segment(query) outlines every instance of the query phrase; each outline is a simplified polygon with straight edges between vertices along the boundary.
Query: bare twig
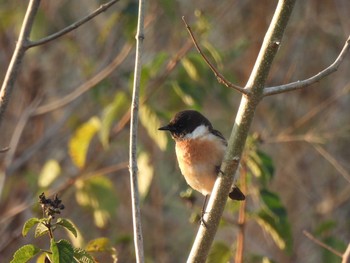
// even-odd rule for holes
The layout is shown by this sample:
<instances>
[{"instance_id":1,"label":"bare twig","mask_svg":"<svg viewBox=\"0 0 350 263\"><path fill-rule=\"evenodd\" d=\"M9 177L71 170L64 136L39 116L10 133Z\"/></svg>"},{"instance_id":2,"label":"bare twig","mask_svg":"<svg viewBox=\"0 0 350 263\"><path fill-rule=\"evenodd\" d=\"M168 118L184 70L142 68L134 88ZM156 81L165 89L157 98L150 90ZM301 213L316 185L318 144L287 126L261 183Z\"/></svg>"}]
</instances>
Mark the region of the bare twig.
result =
<instances>
[{"instance_id":1,"label":"bare twig","mask_svg":"<svg viewBox=\"0 0 350 263\"><path fill-rule=\"evenodd\" d=\"M350 48L350 36L349 36L345 43L344 47L343 48L334 62L328 67L317 74L307 79L300 81L293 82L288 84L272 87L266 87L264 90L264 96L268 96L281 93L295 90L304 88L310 86L315 83L319 81L337 70L343 61L348 52Z\"/></svg>"},{"instance_id":2,"label":"bare twig","mask_svg":"<svg viewBox=\"0 0 350 263\"><path fill-rule=\"evenodd\" d=\"M291 133L305 124L318 114L322 112L324 110L328 109L331 104L334 103L340 98L347 94L350 90L350 83L348 83L343 89L338 91L333 95L328 98L322 102L318 104L312 109L308 112L306 113L299 119L290 127L284 130L281 135L289 134Z\"/></svg>"},{"instance_id":3,"label":"bare twig","mask_svg":"<svg viewBox=\"0 0 350 263\"><path fill-rule=\"evenodd\" d=\"M141 107L145 102L146 104L147 100L151 98L162 85L161 85L173 71L179 63L181 60L189 50L191 46L191 42L186 42L186 43L168 62L163 73L148 84L146 90L148 91L147 93L141 101L140 103ZM127 124L130 120L130 110L129 108L120 119L118 123L113 129L114 134L118 134Z\"/></svg>"},{"instance_id":4,"label":"bare twig","mask_svg":"<svg viewBox=\"0 0 350 263\"><path fill-rule=\"evenodd\" d=\"M342 254L326 244L314 237L312 234L305 230L303 230L303 234L312 241L322 247L326 249L332 253L340 257L342 257Z\"/></svg>"},{"instance_id":5,"label":"bare twig","mask_svg":"<svg viewBox=\"0 0 350 263\"><path fill-rule=\"evenodd\" d=\"M70 32L79 27L101 13L105 11L114 4L120 0L112 0L102 5L92 13L83 18L67 27L51 35L36 41L30 41L26 43L25 47L28 48L41 45L47 43L60 37Z\"/></svg>"},{"instance_id":6,"label":"bare twig","mask_svg":"<svg viewBox=\"0 0 350 263\"><path fill-rule=\"evenodd\" d=\"M0 153L8 152L7 151L11 148L7 146L8 147L5 147L1 149L0 148Z\"/></svg>"},{"instance_id":7,"label":"bare twig","mask_svg":"<svg viewBox=\"0 0 350 263\"><path fill-rule=\"evenodd\" d=\"M336 169L344 178L346 180L350 183L350 175L348 171L333 157L327 152L324 148L317 144L312 144L313 146L319 154L320 154Z\"/></svg>"},{"instance_id":8,"label":"bare twig","mask_svg":"<svg viewBox=\"0 0 350 263\"><path fill-rule=\"evenodd\" d=\"M49 104L38 107L33 114L35 116L44 114L51 111L56 110L60 108L65 106L78 98L86 92L96 86L100 82L113 72L125 59L128 55L132 47L132 44L125 44L120 52L112 62L103 69L97 74L77 88L74 91L62 98Z\"/></svg>"},{"instance_id":9,"label":"bare twig","mask_svg":"<svg viewBox=\"0 0 350 263\"><path fill-rule=\"evenodd\" d=\"M219 72L218 71L202 51L198 44L197 40L196 40L192 31L190 27L187 23L184 16L183 15L182 19L185 24L188 31L195 46L197 50L203 58L207 64L213 72L217 80L220 84L224 84L227 87L232 88L242 93L243 94L248 95L249 93L249 89L245 89L239 86L234 84L229 81Z\"/></svg>"},{"instance_id":10,"label":"bare twig","mask_svg":"<svg viewBox=\"0 0 350 263\"><path fill-rule=\"evenodd\" d=\"M244 256L245 238L246 218L246 201L244 201L240 203L238 222L238 227L239 227L238 231L237 242L237 246L235 256L235 263L242 263L244 262L243 258ZM247 168L245 163L244 165L240 166L242 167L241 172L241 180L240 178L241 183L240 187L244 194L245 193L247 192L247 181L246 183L247 177Z\"/></svg>"},{"instance_id":11,"label":"bare twig","mask_svg":"<svg viewBox=\"0 0 350 263\"><path fill-rule=\"evenodd\" d=\"M136 262L140 263L144 263L144 258L143 239L141 222L140 201L138 186L138 181L137 177L138 173L137 158L137 137L138 123L139 101L139 95L142 65L141 60L144 36L144 27L145 5L145 0L139 0L138 19L136 38L136 53L134 74L133 89L131 108L130 138L129 159L130 182L131 190L132 215L133 221L134 239Z\"/></svg>"},{"instance_id":12,"label":"bare twig","mask_svg":"<svg viewBox=\"0 0 350 263\"><path fill-rule=\"evenodd\" d=\"M28 43L30 34L34 21L37 12L40 4L40 0L30 0L21 29L16 47L13 54L10 64L7 70L3 84L0 91L0 124L1 124L4 112L5 112L15 83L16 78L26 50L26 44Z\"/></svg>"}]
</instances>

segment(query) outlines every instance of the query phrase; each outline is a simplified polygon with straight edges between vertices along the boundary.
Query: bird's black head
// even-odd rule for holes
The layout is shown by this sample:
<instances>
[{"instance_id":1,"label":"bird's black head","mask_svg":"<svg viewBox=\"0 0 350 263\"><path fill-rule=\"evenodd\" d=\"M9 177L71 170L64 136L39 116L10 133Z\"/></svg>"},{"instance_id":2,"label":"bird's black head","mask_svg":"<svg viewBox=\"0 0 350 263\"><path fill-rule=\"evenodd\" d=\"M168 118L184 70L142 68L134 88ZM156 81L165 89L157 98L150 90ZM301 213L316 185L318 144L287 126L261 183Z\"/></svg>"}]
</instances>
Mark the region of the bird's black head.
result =
<instances>
[{"instance_id":1,"label":"bird's black head","mask_svg":"<svg viewBox=\"0 0 350 263\"><path fill-rule=\"evenodd\" d=\"M184 111L178 112L173 118L168 125L159 128L158 130L167 130L171 132L173 138L175 139L179 139L184 138L187 134L192 133L195 129L201 125L207 126L209 130L212 130L212 126L209 120L200 113L194 110L186 110Z\"/></svg>"}]
</instances>

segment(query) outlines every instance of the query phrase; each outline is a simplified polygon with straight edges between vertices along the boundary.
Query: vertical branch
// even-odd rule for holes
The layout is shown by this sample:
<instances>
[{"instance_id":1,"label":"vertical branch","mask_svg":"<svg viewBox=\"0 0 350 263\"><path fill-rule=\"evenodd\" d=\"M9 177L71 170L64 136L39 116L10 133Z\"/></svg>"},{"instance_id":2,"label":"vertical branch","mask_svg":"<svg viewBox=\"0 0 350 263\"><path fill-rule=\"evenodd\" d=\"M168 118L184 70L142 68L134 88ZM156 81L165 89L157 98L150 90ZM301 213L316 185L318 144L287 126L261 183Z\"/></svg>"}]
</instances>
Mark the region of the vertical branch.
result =
<instances>
[{"instance_id":1,"label":"vertical branch","mask_svg":"<svg viewBox=\"0 0 350 263\"><path fill-rule=\"evenodd\" d=\"M129 157L130 181L131 188L132 208L132 213L134 234L134 238L136 261L139 263L143 263L144 261L143 239L141 222L140 203L137 174L138 174L137 159L137 134L138 122L139 100L139 93L141 73L141 59L144 36L144 20L145 0L139 0L138 21L137 31L136 38L136 53L134 74L133 91L131 108L130 141Z\"/></svg>"},{"instance_id":2,"label":"vertical branch","mask_svg":"<svg viewBox=\"0 0 350 263\"><path fill-rule=\"evenodd\" d=\"M263 96L264 86L273 61L282 40L283 34L289 19L296 0L279 0L276 10L265 37L257 59L249 79L245 88L251 89L250 95L243 95L235 121L228 143L228 147L222 164L220 170L224 172L219 174L214 186L207 208L210 212L204 215L204 219L207 223L205 227L201 225L198 232L189 256L187 262L205 262L216 233L227 199L228 194L232 185L236 171L240 161L251 124L253 120L256 108Z\"/></svg>"},{"instance_id":3,"label":"vertical branch","mask_svg":"<svg viewBox=\"0 0 350 263\"><path fill-rule=\"evenodd\" d=\"M239 213L238 224L239 230L238 228L237 245L235 257L235 263L243 263L244 247L244 243L245 239L244 236L245 232L246 216L246 201L244 201L240 203ZM241 182L240 186L241 190L245 193L247 192L247 185L246 187L247 179L246 181L247 175L247 168L245 164L243 166L242 164Z\"/></svg>"},{"instance_id":4,"label":"vertical branch","mask_svg":"<svg viewBox=\"0 0 350 263\"><path fill-rule=\"evenodd\" d=\"M21 29L18 41L11 60L10 64L6 73L4 81L0 91L0 125L2 120L2 119L12 92L20 65L23 59L26 49L27 42L29 42L29 38L35 17L38 10L40 4L40 0L30 0L25 16Z\"/></svg>"}]
</instances>

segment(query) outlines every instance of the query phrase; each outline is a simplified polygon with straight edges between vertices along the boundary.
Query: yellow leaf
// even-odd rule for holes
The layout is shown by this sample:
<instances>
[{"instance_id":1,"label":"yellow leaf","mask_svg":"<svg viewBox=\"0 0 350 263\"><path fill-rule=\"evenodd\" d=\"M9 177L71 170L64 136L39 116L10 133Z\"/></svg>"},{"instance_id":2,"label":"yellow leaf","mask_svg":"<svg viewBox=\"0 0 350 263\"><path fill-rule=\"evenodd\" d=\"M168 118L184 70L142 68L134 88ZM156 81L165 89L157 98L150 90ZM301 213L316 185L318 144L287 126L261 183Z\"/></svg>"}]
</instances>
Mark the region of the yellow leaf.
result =
<instances>
[{"instance_id":1,"label":"yellow leaf","mask_svg":"<svg viewBox=\"0 0 350 263\"><path fill-rule=\"evenodd\" d=\"M153 111L148 107L144 105L140 108L139 115L140 113L140 121L147 131L149 136L151 137L154 142L158 145L160 149L164 151L166 148L167 142L167 138L166 133L158 131L158 129L162 124L159 119L155 112Z\"/></svg>"},{"instance_id":2,"label":"yellow leaf","mask_svg":"<svg viewBox=\"0 0 350 263\"><path fill-rule=\"evenodd\" d=\"M72 160L75 165L79 168L84 168L86 160L86 156L90 142L93 137L100 128L101 124L100 125L100 120L96 117L91 117L90 120L83 124L78 128L69 142L69 153Z\"/></svg>"},{"instance_id":3,"label":"yellow leaf","mask_svg":"<svg viewBox=\"0 0 350 263\"><path fill-rule=\"evenodd\" d=\"M138 186L140 195L142 199L146 196L149 190L153 177L154 173L154 169L150 162L150 158L148 154L144 152L143 152L139 155L138 160L138 165L139 169L138 176Z\"/></svg>"},{"instance_id":4,"label":"yellow leaf","mask_svg":"<svg viewBox=\"0 0 350 263\"><path fill-rule=\"evenodd\" d=\"M46 162L39 175L38 182L39 187L45 188L49 186L59 175L61 171L60 165L59 164L56 160L52 159L51 159Z\"/></svg>"}]
</instances>

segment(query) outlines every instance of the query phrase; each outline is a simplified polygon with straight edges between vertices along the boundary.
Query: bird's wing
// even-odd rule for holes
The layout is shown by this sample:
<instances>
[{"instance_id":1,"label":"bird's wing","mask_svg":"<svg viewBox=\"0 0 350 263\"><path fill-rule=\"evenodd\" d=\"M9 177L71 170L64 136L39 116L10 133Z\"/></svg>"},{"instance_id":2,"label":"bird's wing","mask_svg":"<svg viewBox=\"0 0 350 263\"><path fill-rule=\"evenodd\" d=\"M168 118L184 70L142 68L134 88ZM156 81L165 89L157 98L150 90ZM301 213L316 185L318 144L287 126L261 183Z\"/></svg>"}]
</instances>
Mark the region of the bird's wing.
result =
<instances>
[{"instance_id":1,"label":"bird's wing","mask_svg":"<svg viewBox=\"0 0 350 263\"><path fill-rule=\"evenodd\" d=\"M222 135L220 131L212 129L214 130L210 131L216 136L220 138L225 146L227 146L227 142L224 136Z\"/></svg>"}]
</instances>

